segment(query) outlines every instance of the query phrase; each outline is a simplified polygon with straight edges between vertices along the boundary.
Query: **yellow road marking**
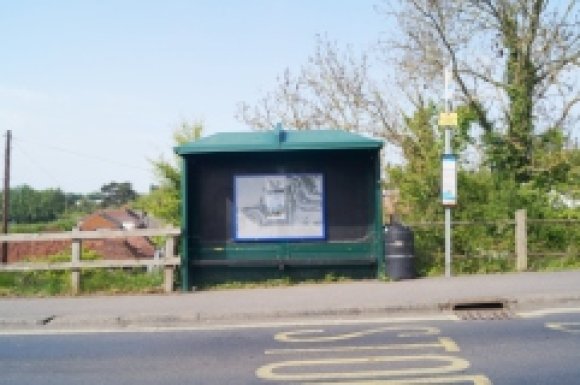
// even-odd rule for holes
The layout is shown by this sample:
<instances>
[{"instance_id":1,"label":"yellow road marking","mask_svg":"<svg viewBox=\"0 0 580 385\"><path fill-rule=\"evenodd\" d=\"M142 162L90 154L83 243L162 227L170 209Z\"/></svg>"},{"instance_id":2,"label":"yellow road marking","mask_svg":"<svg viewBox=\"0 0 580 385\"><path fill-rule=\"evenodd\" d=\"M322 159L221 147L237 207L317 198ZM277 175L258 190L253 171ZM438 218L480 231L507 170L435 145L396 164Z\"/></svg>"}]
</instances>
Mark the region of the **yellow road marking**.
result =
<instances>
[{"instance_id":1,"label":"yellow road marking","mask_svg":"<svg viewBox=\"0 0 580 385\"><path fill-rule=\"evenodd\" d=\"M430 343L396 344L379 345L371 346L344 346L324 348L313 348L291 349L273 349L264 351L266 355L287 354L320 353L331 352L352 352L374 350L405 350L431 348L442 348L449 352L459 352L460 350L456 343L452 339L445 337L439 337L438 342Z\"/></svg>"},{"instance_id":2,"label":"yellow road marking","mask_svg":"<svg viewBox=\"0 0 580 385\"><path fill-rule=\"evenodd\" d=\"M416 326L385 326L387 327L382 327L332 336L327 336L309 337L303 335L308 335L320 333L324 333L325 329L310 329L277 333L274 338L278 341L285 342L320 342L339 341L352 339L379 333L392 331L395 332L402 332L397 334L397 337L415 337L429 335L436 335L440 333L439 329L434 327Z\"/></svg>"},{"instance_id":3,"label":"yellow road marking","mask_svg":"<svg viewBox=\"0 0 580 385\"><path fill-rule=\"evenodd\" d=\"M418 355L416 356L374 356L351 358L342 358L311 360L284 361L265 365L256 370L256 376L261 379L283 381L309 381L339 379L358 379L397 376L414 376L444 374L461 371L466 369L471 365L468 361L459 357L439 355ZM419 367L414 368L376 370L368 370L348 372L325 372L303 373L280 373L279 369L318 367L324 366L369 364L378 363L402 363L415 362L422 363L426 361L447 363L445 365L428 368Z\"/></svg>"},{"instance_id":4,"label":"yellow road marking","mask_svg":"<svg viewBox=\"0 0 580 385\"><path fill-rule=\"evenodd\" d=\"M367 380L352 382L340 382L340 385L405 385L428 384L449 384L464 383L468 382L474 385L492 385L492 383L485 375L457 375L459 376L443 377L411 378L409 379L383 380ZM317 382L315 383L304 383L301 385L336 385L336 382Z\"/></svg>"}]
</instances>

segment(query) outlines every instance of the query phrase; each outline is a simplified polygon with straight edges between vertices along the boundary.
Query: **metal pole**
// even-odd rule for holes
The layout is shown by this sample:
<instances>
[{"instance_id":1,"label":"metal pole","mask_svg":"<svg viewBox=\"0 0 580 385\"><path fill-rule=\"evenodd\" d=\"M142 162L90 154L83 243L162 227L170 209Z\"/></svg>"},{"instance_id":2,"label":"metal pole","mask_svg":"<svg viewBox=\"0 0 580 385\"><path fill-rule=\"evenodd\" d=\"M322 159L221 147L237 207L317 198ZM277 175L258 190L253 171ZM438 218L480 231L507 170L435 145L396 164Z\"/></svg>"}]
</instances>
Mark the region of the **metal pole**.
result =
<instances>
[{"instance_id":1,"label":"metal pole","mask_svg":"<svg viewBox=\"0 0 580 385\"><path fill-rule=\"evenodd\" d=\"M451 277L451 209L448 205L445 208L445 277ZM450 145L450 132L449 128L445 128L445 154L451 154Z\"/></svg>"},{"instance_id":2,"label":"metal pole","mask_svg":"<svg viewBox=\"0 0 580 385\"><path fill-rule=\"evenodd\" d=\"M452 273L451 270L451 209L449 206L445 206L445 273L445 277L450 278ZM445 112L448 113L450 109L450 88L451 74L450 67L445 69L444 79L445 83L444 85L445 89ZM451 148L451 139L450 126L445 126L445 135L444 139L445 143L444 154L447 155L452 153Z\"/></svg>"}]
</instances>

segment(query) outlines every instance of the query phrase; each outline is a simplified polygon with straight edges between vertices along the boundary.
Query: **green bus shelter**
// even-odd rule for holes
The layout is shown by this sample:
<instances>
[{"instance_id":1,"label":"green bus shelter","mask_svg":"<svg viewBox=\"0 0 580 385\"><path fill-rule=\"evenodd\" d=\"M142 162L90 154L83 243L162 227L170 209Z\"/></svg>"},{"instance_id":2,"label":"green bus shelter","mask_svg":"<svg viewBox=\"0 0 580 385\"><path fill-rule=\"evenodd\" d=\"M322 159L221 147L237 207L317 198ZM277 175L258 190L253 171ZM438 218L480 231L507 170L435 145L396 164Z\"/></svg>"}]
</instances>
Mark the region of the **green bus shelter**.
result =
<instances>
[{"instance_id":1,"label":"green bus shelter","mask_svg":"<svg viewBox=\"0 0 580 385\"><path fill-rule=\"evenodd\" d=\"M384 269L380 173L380 150L383 142L359 135L338 130L286 131L279 127L275 130L258 132L219 133L180 146L175 149L182 160L181 196L182 204L182 290L188 291L208 275L215 277L242 276L258 278L272 272L282 273L292 269L329 271L337 267L369 269L374 275Z\"/></svg>"}]
</instances>

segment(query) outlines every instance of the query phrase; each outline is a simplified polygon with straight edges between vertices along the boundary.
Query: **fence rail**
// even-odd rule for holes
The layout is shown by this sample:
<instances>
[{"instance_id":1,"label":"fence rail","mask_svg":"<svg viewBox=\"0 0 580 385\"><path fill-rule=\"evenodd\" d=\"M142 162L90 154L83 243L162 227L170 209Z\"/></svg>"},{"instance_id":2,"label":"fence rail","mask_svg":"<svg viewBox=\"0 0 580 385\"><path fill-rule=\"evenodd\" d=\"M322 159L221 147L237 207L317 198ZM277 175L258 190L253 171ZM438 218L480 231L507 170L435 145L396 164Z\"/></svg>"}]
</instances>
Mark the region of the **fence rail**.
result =
<instances>
[{"instance_id":1,"label":"fence rail","mask_svg":"<svg viewBox=\"0 0 580 385\"><path fill-rule=\"evenodd\" d=\"M512 219L507 219L503 220L488 220L466 221L452 221L451 224L454 225L497 225L501 224L506 225L514 225L516 222ZM415 222L405 223L409 226L414 227L429 227L444 226L445 222L443 221L434 221L432 222Z\"/></svg>"},{"instance_id":2,"label":"fence rail","mask_svg":"<svg viewBox=\"0 0 580 385\"><path fill-rule=\"evenodd\" d=\"M511 219L499 219L497 220L483 220L461 221L452 221L452 225L515 225L517 220ZM576 224L580 224L580 219L529 219L528 217L527 222L531 224ZM446 223L442 221L434 221L432 222L415 222L405 223L409 226L414 227L429 227L442 226Z\"/></svg>"},{"instance_id":3,"label":"fence rail","mask_svg":"<svg viewBox=\"0 0 580 385\"><path fill-rule=\"evenodd\" d=\"M68 240L109 239L135 237L149 237L160 236L173 237L181 235L180 229L174 228L164 228L160 229L145 229L123 230L115 230L105 229L90 231L85 231L75 230L68 232L44 233L22 233L0 234L0 242L42 241L63 240Z\"/></svg>"},{"instance_id":4,"label":"fence rail","mask_svg":"<svg viewBox=\"0 0 580 385\"><path fill-rule=\"evenodd\" d=\"M173 291L174 269L181 264L180 257L176 255L177 238L181 235L180 229L172 228L162 229L109 230L108 230L82 231L74 230L69 232L49 233L42 233L4 234L0 235L0 243L21 242L37 242L63 240L71 240L71 261L50 263L44 262L16 262L8 264L0 264L0 272L56 271L71 270L71 288L73 294L77 294L80 290L81 269L100 268L156 267L164 267L164 288L165 292ZM128 238L133 237L158 237L165 237L164 257L159 259L95 260L85 261L81 260L83 240Z\"/></svg>"},{"instance_id":5,"label":"fence rail","mask_svg":"<svg viewBox=\"0 0 580 385\"><path fill-rule=\"evenodd\" d=\"M578 256L579 254L571 254L568 252L551 252L529 251L528 236L529 225L534 224L580 224L580 219L570 219L566 218L550 219L543 219L527 218L526 210L517 210L514 219L484 220L462 221L452 221L452 226L486 226L509 225L515 226L514 230L514 242L515 248L509 255L516 258L516 270L521 271L527 270L528 266L528 257L564 257L569 255ZM435 222L419 222L409 223L408 225L415 228L436 227L442 226L446 223L440 220Z\"/></svg>"},{"instance_id":6,"label":"fence rail","mask_svg":"<svg viewBox=\"0 0 580 385\"><path fill-rule=\"evenodd\" d=\"M57 233L46 233L0 234L0 243L58 241L71 240L71 262L16 262L8 264L0 264L0 272L58 271L71 271L71 286L73 294L77 294L80 290L81 269L148 267L162 267L164 271L164 292L173 292L173 284L175 267L181 264L180 257L176 253L177 240L181 234L180 228L165 228L163 229L107 230L61 232ZM130 237L165 237L164 257L159 259L103 260L96 260L84 261L81 257L83 240L128 238ZM486 220L476 221L454 221L451 225L515 225L515 249L508 254L516 259L516 270L523 271L527 269L529 256L566 256L570 253L556 252L529 252L528 247L527 233L529 224L547 223L554 224L580 224L580 219L528 219L525 210L518 210L514 219L499 220L491 221ZM418 222L408 224L413 227L428 227L443 226L444 222Z\"/></svg>"}]
</instances>

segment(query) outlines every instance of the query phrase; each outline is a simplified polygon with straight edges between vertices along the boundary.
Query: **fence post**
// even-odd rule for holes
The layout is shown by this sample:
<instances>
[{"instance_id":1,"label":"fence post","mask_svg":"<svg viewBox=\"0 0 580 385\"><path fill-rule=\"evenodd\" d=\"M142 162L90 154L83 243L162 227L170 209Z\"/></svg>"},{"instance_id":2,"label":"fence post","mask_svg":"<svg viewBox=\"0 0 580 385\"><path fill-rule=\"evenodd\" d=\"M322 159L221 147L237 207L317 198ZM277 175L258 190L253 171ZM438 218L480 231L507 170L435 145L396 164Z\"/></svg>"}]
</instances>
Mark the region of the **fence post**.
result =
<instances>
[{"instance_id":1,"label":"fence post","mask_svg":"<svg viewBox=\"0 0 580 385\"><path fill-rule=\"evenodd\" d=\"M528 267L527 252L527 229L526 218L527 214L525 209L521 209L516 211L515 216L515 242L516 264L516 271L526 271Z\"/></svg>"},{"instance_id":2,"label":"fence post","mask_svg":"<svg viewBox=\"0 0 580 385\"><path fill-rule=\"evenodd\" d=\"M72 243L71 248L72 248L71 259L71 263L73 266L71 269L71 287L73 295L77 295L80 291L80 266L79 266L81 258L82 248L81 239L72 239Z\"/></svg>"},{"instance_id":3,"label":"fence post","mask_svg":"<svg viewBox=\"0 0 580 385\"><path fill-rule=\"evenodd\" d=\"M166 293L173 292L174 270L174 266L165 264L164 267L164 289ZM175 240L175 236L170 235L166 237L165 250L165 259L166 261L175 257L175 247L176 243Z\"/></svg>"}]
</instances>

